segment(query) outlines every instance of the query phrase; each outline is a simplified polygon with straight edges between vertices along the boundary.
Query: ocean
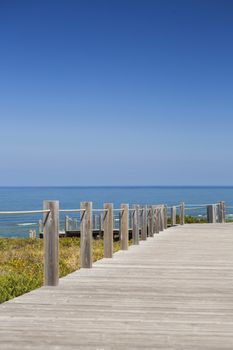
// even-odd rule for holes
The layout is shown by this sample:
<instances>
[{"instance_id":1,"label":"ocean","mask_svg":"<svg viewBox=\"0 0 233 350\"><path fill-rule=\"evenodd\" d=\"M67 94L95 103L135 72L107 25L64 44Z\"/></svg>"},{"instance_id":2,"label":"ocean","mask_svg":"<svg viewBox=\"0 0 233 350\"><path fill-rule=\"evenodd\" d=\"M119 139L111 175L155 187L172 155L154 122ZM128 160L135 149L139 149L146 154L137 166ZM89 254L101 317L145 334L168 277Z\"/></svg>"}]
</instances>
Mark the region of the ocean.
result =
<instances>
[{"instance_id":1,"label":"ocean","mask_svg":"<svg viewBox=\"0 0 233 350\"><path fill-rule=\"evenodd\" d=\"M79 208L81 201L93 201L93 208L102 208L105 202L112 202L118 209L121 203L138 204L157 204L178 205L182 200L186 204L194 204L194 205L215 203L223 200L228 207L233 207L233 187L165 187L150 186L146 187L140 186L135 187L0 187L0 211L35 210L41 210L43 205L43 200L60 200L60 208L65 209ZM33 215L0 215L0 237L28 237L29 230L34 229L38 230L39 227L38 222L43 217L39 214ZM188 214L196 216L206 216L206 208L194 210L188 210ZM231 216L233 213L233 208L227 208L227 214ZM64 215L61 215L61 227L64 227ZM71 218L79 215L69 214Z\"/></svg>"}]
</instances>

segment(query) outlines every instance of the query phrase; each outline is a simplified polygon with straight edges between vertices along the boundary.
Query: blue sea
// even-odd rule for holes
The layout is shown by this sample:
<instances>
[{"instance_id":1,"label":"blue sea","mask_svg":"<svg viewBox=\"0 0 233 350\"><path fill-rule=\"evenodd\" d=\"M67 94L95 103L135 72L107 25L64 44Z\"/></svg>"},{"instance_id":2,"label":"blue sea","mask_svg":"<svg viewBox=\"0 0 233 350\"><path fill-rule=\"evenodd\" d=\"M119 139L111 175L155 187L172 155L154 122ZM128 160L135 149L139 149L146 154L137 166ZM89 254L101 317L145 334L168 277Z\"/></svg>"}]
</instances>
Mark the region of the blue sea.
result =
<instances>
[{"instance_id":1,"label":"blue sea","mask_svg":"<svg viewBox=\"0 0 233 350\"><path fill-rule=\"evenodd\" d=\"M178 205L182 200L188 205L192 204L197 205L215 203L223 200L229 207L233 206L233 187L155 187L141 187L136 187L0 187L0 211L35 210L41 210L43 205L43 200L60 200L60 209L67 209L80 208L80 201L93 201L93 208L102 208L104 202L112 202L115 208L119 208L121 203L138 204L157 204ZM42 217L40 213L35 215L0 215L0 237L28 237L29 230L34 229L38 231L39 226L38 223ZM206 207L198 209L188 210L187 214L198 216L206 216ZM60 222L62 230L64 227L64 215L61 215ZM233 208L227 208L227 214L231 216L233 213ZM71 214L69 216L78 218L78 214Z\"/></svg>"}]
</instances>

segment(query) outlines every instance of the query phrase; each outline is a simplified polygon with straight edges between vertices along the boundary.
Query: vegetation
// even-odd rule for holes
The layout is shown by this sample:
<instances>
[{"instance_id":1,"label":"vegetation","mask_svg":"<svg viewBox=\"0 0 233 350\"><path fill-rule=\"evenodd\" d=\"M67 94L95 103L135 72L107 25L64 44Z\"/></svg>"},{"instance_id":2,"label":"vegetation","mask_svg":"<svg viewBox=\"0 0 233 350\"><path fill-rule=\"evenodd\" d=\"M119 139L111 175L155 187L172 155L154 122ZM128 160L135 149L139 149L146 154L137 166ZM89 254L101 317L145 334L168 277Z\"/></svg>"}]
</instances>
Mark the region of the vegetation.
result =
<instances>
[{"instance_id":1,"label":"vegetation","mask_svg":"<svg viewBox=\"0 0 233 350\"><path fill-rule=\"evenodd\" d=\"M43 282L43 240L26 238L0 238L0 303L8 300L42 286ZM60 256L59 261L60 277L64 276L80 268L79 262L80 254L80 239L76 238L62 238L60 241ZM103 240L93 240L93 261L103 258ZM119 250L120 246L119 242L114 242L114 252Z\"/></svg>"},{"instance_id":2,"label":"vegetation","mask_svg":"<svg viewBox=\"0 0 233 350\"><path fill-rule=\"evenodd\" d=\"M207 223L207 218L205 217L199 217L189 216L185 216L185 223L189 224L196 223Z\"/></svg>"},{"instance_id":3,"label":"vegetation","mask_svg":"<svg viewBox=\"0 0 233 350\"><path fill-rule=\"evenodd\" d=\"M0 303L8 300L42 286L43 282L43 240L26 238L0 238ZM80 238L62 238L60 241L60 252L59 261L60 277L64 276L80 268ZM103 240L93 240L93 262L103 258ZM185 223L206 223L207 219L204 217L185 216ZM120 242L114 242L114 252L120 249ZM179 224L180 219L178 214L176 220L177 224ZM168 217L168 225L172 222Z\"/></svg>"},{"instance_id":4,"label":"vegetation","mask_svg":"<svg viewBox=\"0 0 233 350\"><path fill-rule=\"evenodd\" d=\"M189 216L185 216L185 223L189 224L196 223L207 223L207 218L205 217L199 217ZM180 222L180 218L178 214L176 217L176 223L179 224ZM168 218L168 225L172 224L171 223L171 218Z\"/></svg>"}]
</instances>

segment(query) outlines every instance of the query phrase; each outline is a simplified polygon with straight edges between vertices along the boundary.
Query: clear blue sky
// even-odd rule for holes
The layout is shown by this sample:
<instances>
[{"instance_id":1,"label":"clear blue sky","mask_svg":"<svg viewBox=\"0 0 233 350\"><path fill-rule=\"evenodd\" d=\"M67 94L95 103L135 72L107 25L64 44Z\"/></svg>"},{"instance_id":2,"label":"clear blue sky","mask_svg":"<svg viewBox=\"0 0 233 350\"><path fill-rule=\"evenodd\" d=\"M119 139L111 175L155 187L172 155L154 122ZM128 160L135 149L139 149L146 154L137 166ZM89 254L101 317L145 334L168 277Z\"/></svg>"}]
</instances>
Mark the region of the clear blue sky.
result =
<instances>
[{"instance_id":1,"label":"clear blue sky","mask_svg":"<svg viewBox=\"0 0 233 350\"><path fill-rule=\"evenodd\" d=\"M0 185L189 185L228 185L233 183L233 0L104 0L22 1L0 0L0 162Z\"/></svg>"}]
</instances>

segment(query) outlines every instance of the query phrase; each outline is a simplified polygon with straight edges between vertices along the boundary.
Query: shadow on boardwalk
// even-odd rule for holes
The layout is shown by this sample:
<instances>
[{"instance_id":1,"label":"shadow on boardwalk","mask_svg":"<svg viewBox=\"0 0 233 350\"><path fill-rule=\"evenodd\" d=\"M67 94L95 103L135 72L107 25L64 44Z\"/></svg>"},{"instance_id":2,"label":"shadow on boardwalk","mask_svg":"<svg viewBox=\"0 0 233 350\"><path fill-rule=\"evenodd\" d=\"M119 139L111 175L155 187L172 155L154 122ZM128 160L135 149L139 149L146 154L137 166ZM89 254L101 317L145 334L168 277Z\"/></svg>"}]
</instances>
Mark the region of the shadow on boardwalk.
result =
<instances>
[{"instance_id":1,"label":"shadow on boardwalk","mask_svg":"<svg viewBox=\"0 0 233 350\"><path fill-rule=\"evenodd\" d=\"M115 254L113 259L104 259L94 264L93 269L83 269L61 279L58 287L44 287L8 302L0 306L0 349L160 349L233 349L233 224L197 224L174 227L132 247L127 251L121 251Z\"/></svg>"}]
</instances>

